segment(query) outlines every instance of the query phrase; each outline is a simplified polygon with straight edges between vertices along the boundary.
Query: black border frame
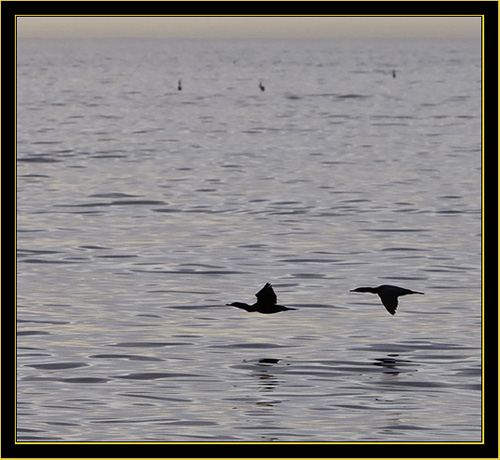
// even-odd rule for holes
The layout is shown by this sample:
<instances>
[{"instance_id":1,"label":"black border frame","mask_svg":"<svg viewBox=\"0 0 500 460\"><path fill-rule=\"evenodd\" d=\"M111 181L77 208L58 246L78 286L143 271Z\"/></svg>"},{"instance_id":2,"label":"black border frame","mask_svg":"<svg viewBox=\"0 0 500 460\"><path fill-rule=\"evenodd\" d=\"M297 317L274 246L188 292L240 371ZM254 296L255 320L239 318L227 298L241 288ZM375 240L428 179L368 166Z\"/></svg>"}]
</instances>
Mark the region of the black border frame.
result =
<instances>
[{"instance_id":1,"label":"black border frame","mask_svg":"<svg viewBox=\"0 0 500 460\"><path fill-rule=\"evenodd\" d=\"M329 443L322 444L286 443L267 444L261 443L174 443L162 444L150 443L138 444L116 443L15 443L15 410L12 397L15 386L12 325L15 319L15 310L7 296L9 290L3 289L4 306L2 310L3 328L2 367L4 376L2 388L2 457L19 458L70 458L79 457L124 458L122 447L126 447L126 457L131 458L335 458L374 458L498 458L498 273L498 212L498 3L494 1L438 2L433 1L371 2L231 2L135 2L44 2L2 1L1 5L2 57L3 70L2 89L3 139L2 172L6 180L15 166L15 117L11 116L15 108L15 15L152 15L187 15L194 10L199 15L259 15L263 11L273 13L286 10L282 15L398 15L402 16L417 15L482 15L484 29L483 48L483 214L483 280L484 384L483 443ZM6 191L11 181L3 180L2 202L6 217L11 213L12 195ZM16 286L16 280L10 280L11 271L4 269L2 280L5 286ZM4 244L3 261L10 262L11 245ZM8 219L3 241L10 243L10 219Z\"/></svg>"}]
</instances>

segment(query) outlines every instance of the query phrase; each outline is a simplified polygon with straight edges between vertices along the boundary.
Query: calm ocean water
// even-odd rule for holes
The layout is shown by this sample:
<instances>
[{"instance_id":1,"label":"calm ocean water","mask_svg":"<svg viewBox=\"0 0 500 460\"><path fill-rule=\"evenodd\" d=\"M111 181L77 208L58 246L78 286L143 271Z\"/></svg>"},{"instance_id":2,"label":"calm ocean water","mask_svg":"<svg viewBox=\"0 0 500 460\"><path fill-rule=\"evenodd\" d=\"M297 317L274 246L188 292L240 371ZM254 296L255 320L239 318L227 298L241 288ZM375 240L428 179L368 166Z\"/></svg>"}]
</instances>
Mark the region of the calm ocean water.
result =
<instances>
[{"instance_id":1,"label":"calm ocean water","mask_svg":"<svg viewBox=\"0 0 500 460\"><path fill-rule=\"evenodd\" d=\"M481 50L479 41L190 41L130 40L46 41L21 40L17 52L17 441L481 441ZM299 309L272 315L251 314L224 304L234 301L253 302L254 294L268 281L273 283L280 303ZM426 293L402 298L396 316L388 315L377 296L348 292L355 287L394 284Z\"/></svg>"}]
</instances>

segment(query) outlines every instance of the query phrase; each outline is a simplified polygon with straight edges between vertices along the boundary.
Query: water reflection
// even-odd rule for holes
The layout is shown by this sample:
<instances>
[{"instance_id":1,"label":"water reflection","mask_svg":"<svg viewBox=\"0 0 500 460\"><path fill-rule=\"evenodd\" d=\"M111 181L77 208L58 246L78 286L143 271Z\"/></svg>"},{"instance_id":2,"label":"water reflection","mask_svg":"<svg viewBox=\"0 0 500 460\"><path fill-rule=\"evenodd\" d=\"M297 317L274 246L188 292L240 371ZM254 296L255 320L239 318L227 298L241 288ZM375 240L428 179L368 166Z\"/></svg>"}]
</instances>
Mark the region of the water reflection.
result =
<instances>
[{"instance_id":1,"label":"water reflection","mask_svg":"<svg viewBox=\"0 0 500 460\"><path fill-rule=\"evenodd\" d=\"M259 359L259 363L262 364L277 364L280 360L281 359L269 358L262 358L264 359Z\"/></svg>"},{"instance_id":2,"label":"water reflection","mask_svg":"<svg viewBox=\"0 0 500 460\"><path fill-rule=\"evenodd\" d=\"M390 374L396 376L403 372L407 372L411 369L402 369L403 367L407 367L411 365L416 366L411 360L407 359L400 359L398 354L390 354L385 357L381 358L376 358L372 364L375 366L382 367L382 372L386 374Z\"/></svg>"},{"instance_id":3,"label":"water reflection","mask_svg":"<svg viewBox=\"0 0 500 460\"><path fill-rule=\"evenodd\" d=\"M280 382L276 375L270 371L274 365L278 363L281 359L271 358L261 358L254 362L251 370L248 375L249 375L251 379L256 381L258 385L258 389L259 393L272 393L279 387ZM250 412L250 414L257 415L263 415L262 410L267 411L275 407L276 405L281 404L282 401L278 399L259 399L255 402L255 406L260 410L256 413Z\"/></svg>"},{"instance_id":4,"label":"water reflection","mask_svg":"<svg viewBox=\"0 0 500 460\"><path fill-rule=\"evenodd\" d=\"M259 390L262 392L272 392L279 385L279 381L276 376L269 371L269 369L280 361L280 359L274 358L260 358L256 363L249 375L254 379L257 379L259 386ZM259 405L274 405L274 402L270 403L266 401L265 403L256 403Z\"/></svg>"},{"instance_id":5,"label":"water reflection","mask_svg":"<svg viewBox=\"0 0 500 460\"><path fill-rule=\"evenodd\" d=\"M278 386L279 382L274 375L270 374L266 371L262 371L251 374L252 378L257 378L259 381L259 390L264 392L268 392L273 391Z\"/></svg>"}]
</instances>

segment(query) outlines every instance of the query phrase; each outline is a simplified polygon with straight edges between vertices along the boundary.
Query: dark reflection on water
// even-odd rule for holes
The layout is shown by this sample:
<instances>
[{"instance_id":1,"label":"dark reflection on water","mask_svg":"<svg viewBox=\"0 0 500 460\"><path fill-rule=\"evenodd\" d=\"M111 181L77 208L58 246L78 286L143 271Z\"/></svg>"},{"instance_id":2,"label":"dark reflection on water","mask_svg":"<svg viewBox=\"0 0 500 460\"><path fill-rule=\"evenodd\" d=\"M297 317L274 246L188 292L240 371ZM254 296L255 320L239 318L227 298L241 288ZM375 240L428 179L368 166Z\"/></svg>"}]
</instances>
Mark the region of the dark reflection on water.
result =
<instances>
[{"instance_id":1,"label":"dark reflection on water","mask_svg":"<svg viewBox=\"0 0 500 460\"><path fill-rule=\"evenodd\" d=\"M389 374L398 375L402 372L407 372L411 371L405 368L411 366L413 371L415 366L410 360L400 359L397 357L400 356L396 354L394 355L389 355L383 358L375 358L374 366L378 366L384 368L383 372Z\"/></svg>"},{"instance_id":2,"label":"dark reflection on water","mask_svg":"<svg viewBox=\"0 0 500 460\"><path fill-rule=\"evenodd\" d=\"M260 391L274 391L275 387L279 386L279 380L273 375L267 371L260 371L252 374L251 376L258 379L259 387Z\"/></svg>"},{"instance_id":3,"label":"dark reflection on water","mask_svg":"<svg viewBox=\"0 0 500 460\"><path fill-rule=\"evenodd\" d=\"M259 363L262 364L277 364L280 360L281 359L271 358L261 358L263 359L259 359Z\"/></svg>"}]
</instances>

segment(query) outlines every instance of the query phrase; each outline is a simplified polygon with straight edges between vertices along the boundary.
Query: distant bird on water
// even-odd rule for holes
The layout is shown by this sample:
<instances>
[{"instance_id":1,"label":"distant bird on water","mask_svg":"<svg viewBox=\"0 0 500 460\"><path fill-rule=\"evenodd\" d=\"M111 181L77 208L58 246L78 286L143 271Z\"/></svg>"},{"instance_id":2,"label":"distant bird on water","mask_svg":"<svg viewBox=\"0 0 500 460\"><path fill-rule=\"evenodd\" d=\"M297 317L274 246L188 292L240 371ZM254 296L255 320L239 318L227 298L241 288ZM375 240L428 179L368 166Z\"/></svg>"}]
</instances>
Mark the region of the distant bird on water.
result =
<instances>
[{"instance_id":1,"label":"distant bird on water","mask_svg":"<svg viewBox=\"0 0 500 460\"><path fill-rule=\"evenodd\" d=\"M352 292L367 292L375 294L378 294L383 304L387 310L391 315L394 315L398 306L398 297L400 296L412 294L419 294L423 295L425 293L410 290L396 286L388 285L382 285L374 288L370 287L360 287L349 291Z\"/></svg>"},{"instance_id":2,"label":"distant bird on water","mask_svg":"<svg viewBox=\"0 0 500 460\"><path fill-rule=\"evenodd\" d=\"M275 304L277 301L277 297L270 283L266 283L266 284L255 296L257 297L257 301L254 305L249 305L245 303L238 302L234 302L226 305L232 306L246 310L248 312L258 312L264 314L270 314L288 310L296 310L295 308L291 308Z\"/></svg>"},{"instance_id":3,"label":"distant bird on water","mask_svg":"<svg viewBox=\"0 0 500 460\"><path fill-rule=\"evenodd\" d=\"M263 84L261 83L263 82L259 82L259 87L261 91L265 91L265 88Z\"/></svg>"},{"instance_id":4,"label":"distant bird on water","mask_svg":"<svg viewBox=\"0 0 500 460\"><path fill-rule=\"evenodd\" d=\"M177 88L180 92L182 89L182 83L180 79L178 81L178 88Z\"/></svg>"},{"instance_id":5,"label":"distant bird on water","mask_svg":"<svg viewBox=\"0 0 500 460\"><path fill-rule=\"evenodd\" d=\"M396 78L396 71L394 70L392 70L392 74L393 78Z\"/></svg>"}]
</instances>

